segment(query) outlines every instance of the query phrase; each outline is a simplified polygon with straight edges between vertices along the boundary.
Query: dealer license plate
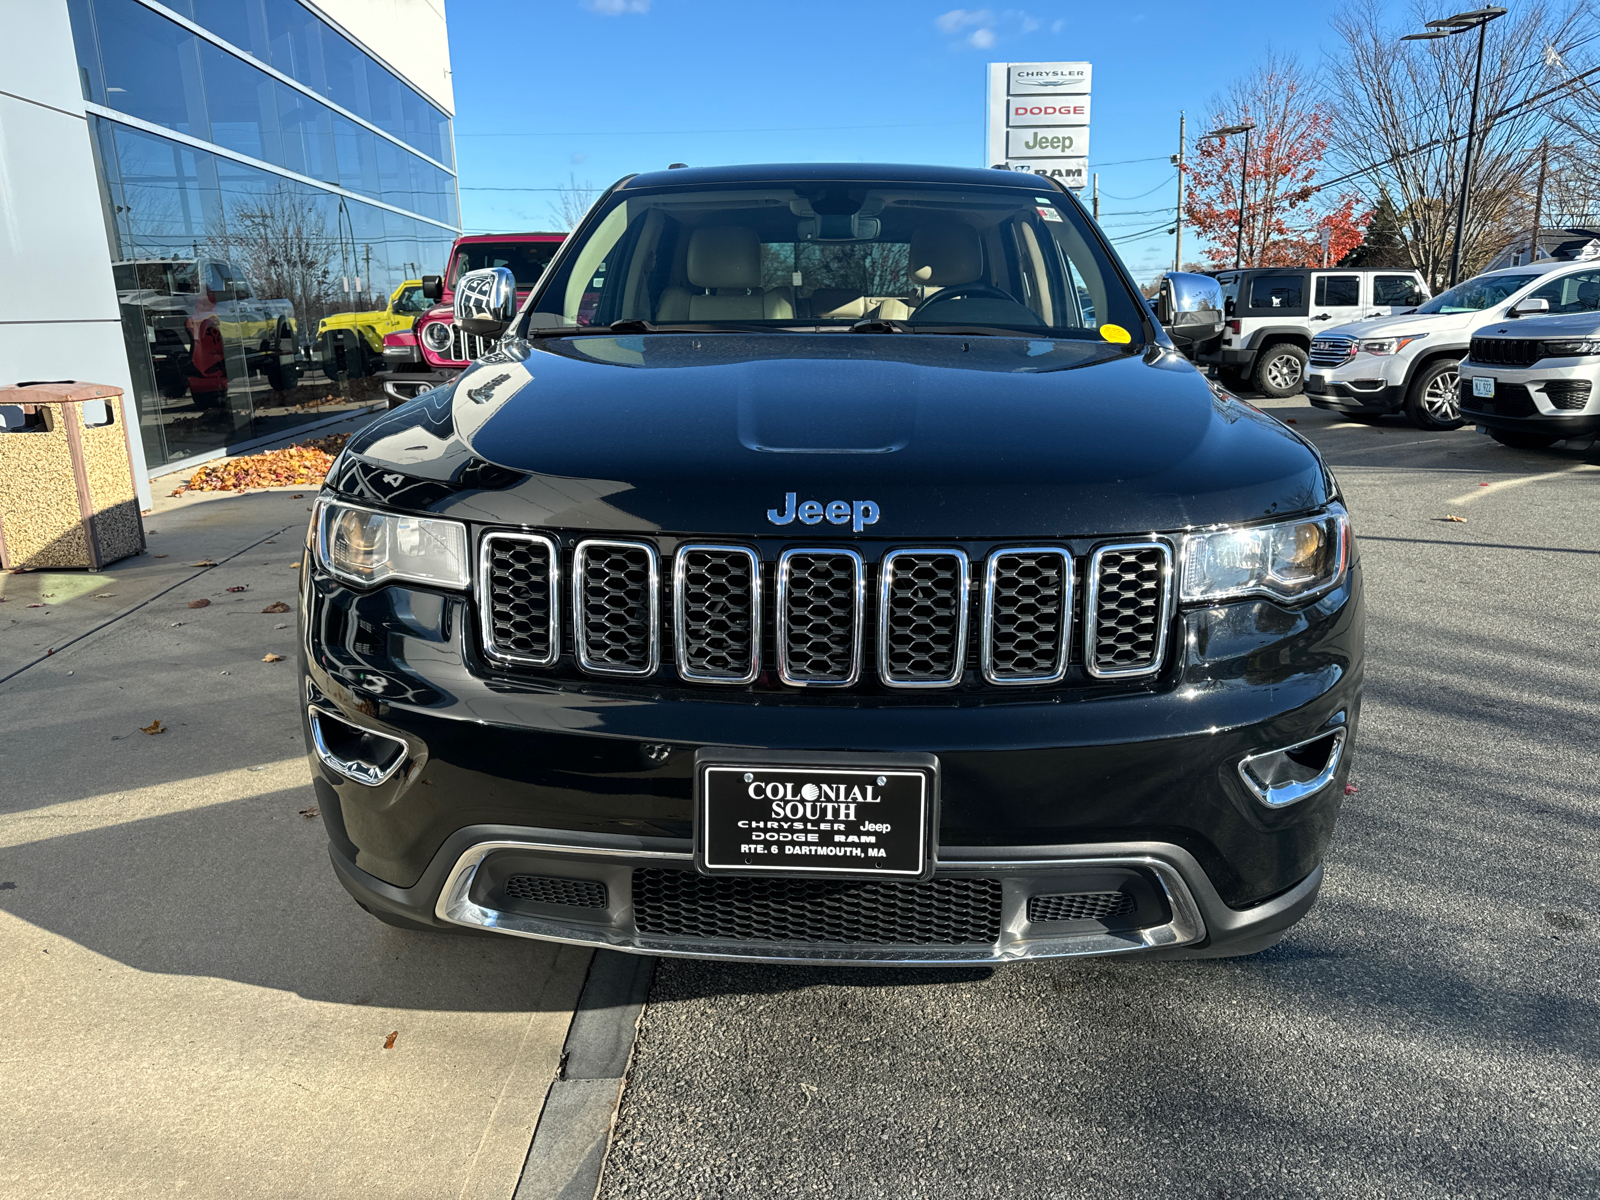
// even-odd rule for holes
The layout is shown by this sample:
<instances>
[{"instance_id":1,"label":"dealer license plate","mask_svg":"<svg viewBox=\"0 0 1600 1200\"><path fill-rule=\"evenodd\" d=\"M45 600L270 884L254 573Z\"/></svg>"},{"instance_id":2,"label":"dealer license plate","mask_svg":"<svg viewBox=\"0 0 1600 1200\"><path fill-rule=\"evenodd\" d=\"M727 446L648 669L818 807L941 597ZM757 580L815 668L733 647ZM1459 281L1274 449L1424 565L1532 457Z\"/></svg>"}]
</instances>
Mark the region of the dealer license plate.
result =
<instances>
[{"instance_id":1,"label":"dealer license plate","mask_svg":"<svg viewBox=\"0 0 1600 1200\"><path fill-rule=\"evenodd\" d=\"M1495 397L1495 379L1491 377L1475 376L1472 380L1472 393L1475 397L1490 398Z\"/></svg>"},{"instance_id":2,"label":"dealer license plate","mask_svg":"<svg viewBox=\"0 0 1600 1200\"><path fill-rule=\"evenodd\" d=\"M702 763L697 774L697 864L708 873L924 878L932 873L930 842L936 803L937 774L933 768L894 766L757 765Z\"/></svg>"}]
</instances>

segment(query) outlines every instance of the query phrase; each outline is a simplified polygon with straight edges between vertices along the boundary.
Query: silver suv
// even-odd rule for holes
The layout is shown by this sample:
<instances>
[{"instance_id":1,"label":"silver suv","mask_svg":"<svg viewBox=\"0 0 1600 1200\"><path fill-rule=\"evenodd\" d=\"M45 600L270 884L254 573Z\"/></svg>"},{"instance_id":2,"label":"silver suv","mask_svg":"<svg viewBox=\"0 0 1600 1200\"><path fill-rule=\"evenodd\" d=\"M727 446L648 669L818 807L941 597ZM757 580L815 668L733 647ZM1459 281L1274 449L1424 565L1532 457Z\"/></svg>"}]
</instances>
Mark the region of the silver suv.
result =
<instances>
[{"instance_id":1,"label":"silver suv","mask_svg":"<svg viewBox=\"0 0 1600 1200\"><path fill-rule=\"evenodd\" d=\"M1221 381L1232 387L1249 386L1271 397L1284 397L1300 392L1312 340L1324 331L1349 322L1407 311L1427 300L1429 293L1419 273L1406 270L1260 268L1217 273L1224 297L1226 323L1220 341L1203 347L1196 361L1216 366Z\"/></svg>"}]
</instances>

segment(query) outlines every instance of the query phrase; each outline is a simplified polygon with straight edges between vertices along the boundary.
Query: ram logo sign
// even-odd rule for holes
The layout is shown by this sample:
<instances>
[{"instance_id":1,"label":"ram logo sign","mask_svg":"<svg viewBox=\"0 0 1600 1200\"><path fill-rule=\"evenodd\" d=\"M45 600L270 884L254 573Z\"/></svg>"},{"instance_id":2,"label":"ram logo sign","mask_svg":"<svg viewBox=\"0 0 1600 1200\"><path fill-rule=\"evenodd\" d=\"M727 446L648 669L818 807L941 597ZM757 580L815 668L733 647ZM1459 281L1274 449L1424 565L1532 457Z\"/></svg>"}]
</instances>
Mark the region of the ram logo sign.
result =
<instances>
[{"instance_id":1,"label":"ram logo sign","mask_svg":"<svg viewBox=\"0 0 1600 1200\"><path fill-rule=\"evenodd\" d=\"M1089 137L1091 64L1082 62L1058 63L989 63L987 165L1005 169L1027 171L1060 179L1067 187L1082 188L1087 182L1087 161Z\"/></svg>"}]
</instances>

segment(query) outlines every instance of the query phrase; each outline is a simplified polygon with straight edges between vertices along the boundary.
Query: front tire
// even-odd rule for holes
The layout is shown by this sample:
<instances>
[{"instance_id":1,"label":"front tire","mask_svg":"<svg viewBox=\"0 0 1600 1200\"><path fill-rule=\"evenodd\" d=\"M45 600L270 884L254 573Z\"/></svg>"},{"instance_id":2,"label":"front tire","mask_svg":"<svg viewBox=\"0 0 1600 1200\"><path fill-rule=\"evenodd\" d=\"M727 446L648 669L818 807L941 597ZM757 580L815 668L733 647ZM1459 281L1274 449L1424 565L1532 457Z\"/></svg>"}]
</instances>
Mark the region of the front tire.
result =
<instances>
[{"instance_id":1,"label":"front tire","mask_svg":"<svg viewBox=\"0 0 1600 1200\"><path fill-rule=\"evenodd\" d=\"M1408 392L1403 411L1410 422L1419 429L1434 431L1446 431L1460 428L1465 422L1459 407L1459 382L1458 365L1455 361L1441 360L1424 368L1414 380Z\"/></svg>"},{"instance_id":2,"label":"front tire","mask_svg":"<svg viewBox=\"0 0 1600 1200\"><path fill-rule=\"evenodd\" d=\"M1254 372L1253 382L1256 390L1271 398L1285 398L1301 392L1308 355L1307 351L1291 343L1277 343L1268 347L1259 355Z\"/></svg>"},{"instance_id":3,"label":"front tire","mask_svg":"<svg viewBox=\"0 0 1600 1200\"><path fill-rule=\"evenodd\" d=\"M1489 432L1492 439L1504 446L1515 449L1536 450L1547 448L1559 440L1556 436L1491 428Z\"/></svg>"}]
</instances>

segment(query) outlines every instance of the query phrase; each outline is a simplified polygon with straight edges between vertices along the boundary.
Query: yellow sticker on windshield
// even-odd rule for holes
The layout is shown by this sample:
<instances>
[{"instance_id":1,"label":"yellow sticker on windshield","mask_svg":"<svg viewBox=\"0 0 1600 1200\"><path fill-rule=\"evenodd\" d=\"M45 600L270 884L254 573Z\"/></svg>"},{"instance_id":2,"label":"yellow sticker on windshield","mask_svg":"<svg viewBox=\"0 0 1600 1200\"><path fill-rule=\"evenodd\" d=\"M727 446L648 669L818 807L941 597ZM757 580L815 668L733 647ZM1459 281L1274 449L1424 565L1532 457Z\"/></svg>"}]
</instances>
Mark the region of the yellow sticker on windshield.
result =
<instances>
[{"instance_id":1,"label":"yellow sticker on windshield","mask_svg":"<svg viewBox=\"0 0 1600 1200\"><path fill-rule=\"evenodd\" d=\"M1100 326L1099 331L1104 340L1112 343L1127 344L1131 342L1131 335L1126 329L1118 325L1108 323Z\"/></svg>"}]
</instances>

